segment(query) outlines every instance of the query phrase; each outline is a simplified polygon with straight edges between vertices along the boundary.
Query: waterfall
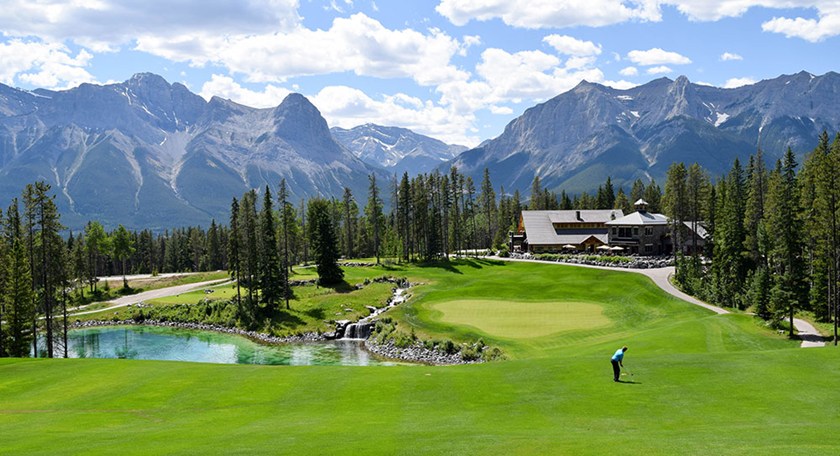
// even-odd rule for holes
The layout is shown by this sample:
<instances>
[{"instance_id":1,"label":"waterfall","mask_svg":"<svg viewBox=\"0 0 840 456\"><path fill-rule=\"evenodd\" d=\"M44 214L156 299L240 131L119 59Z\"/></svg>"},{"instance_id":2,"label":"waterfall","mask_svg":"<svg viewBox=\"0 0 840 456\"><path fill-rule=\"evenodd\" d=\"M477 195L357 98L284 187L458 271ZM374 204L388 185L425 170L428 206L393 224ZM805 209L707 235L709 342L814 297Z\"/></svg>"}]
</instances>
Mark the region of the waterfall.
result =
<instances>
[{"instance_id":1,"label":"waterfall","mask_svg":"<svg viewBox=\"0 0 840 456\"><path fill-rule=\"evenodd\" d=\"M344 331L344 335L341 339L367 339L371 334L375 323L369 322L360 322L358 323L351 323L347 325Z\"/></svg>"}]
</instances>

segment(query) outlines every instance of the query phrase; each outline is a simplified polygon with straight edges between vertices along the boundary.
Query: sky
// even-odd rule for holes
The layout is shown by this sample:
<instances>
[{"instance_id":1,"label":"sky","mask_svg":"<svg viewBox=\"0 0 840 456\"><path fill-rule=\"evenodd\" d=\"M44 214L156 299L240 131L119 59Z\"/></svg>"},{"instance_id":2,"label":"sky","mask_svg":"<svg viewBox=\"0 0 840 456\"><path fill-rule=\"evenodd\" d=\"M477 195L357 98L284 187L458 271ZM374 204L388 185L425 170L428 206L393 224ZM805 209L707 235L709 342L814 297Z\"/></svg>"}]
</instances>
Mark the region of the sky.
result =
<instances>
[{"instance_id":1,"label":"sky","mask_svg":"<svg viewBox=\"0 0 840 456\"><path fill-rule=\"evenodd\" d=\"M150 72L180 83L207 99L217 96L260 109L276 106L291 92L302 93L314 103L330 125L349 128L366 123L404 127L448 142L471 147L501 134L505 126L528 108L569 90L584 80L625 90L661 77L687 76L692 82L731 88L802 71L819 75L840 69L840 0L264 0L0 0L0 83L28 90L43 88L63 90L85 83L105 84L125 81L135 73Z\"/></svg>"}]
</instances>

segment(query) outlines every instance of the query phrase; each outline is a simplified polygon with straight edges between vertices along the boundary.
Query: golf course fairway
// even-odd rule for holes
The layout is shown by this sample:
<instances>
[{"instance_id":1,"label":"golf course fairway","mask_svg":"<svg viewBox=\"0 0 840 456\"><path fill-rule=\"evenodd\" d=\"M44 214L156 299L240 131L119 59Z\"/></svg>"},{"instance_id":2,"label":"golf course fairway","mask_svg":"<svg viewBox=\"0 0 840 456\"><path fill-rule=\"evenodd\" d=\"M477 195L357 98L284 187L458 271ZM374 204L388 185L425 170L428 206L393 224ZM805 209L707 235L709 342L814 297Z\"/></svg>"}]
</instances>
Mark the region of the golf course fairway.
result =
<instances>
[{"instance_id":1,"label":"golf course fairway","mask_svg":"<svg viewBox=\"0 0 840 456\"><path fill-rule=\"evenodd\" d=\"M414 330L418 336L468 341L482 338L488 345L501 347L508 359L491 363L459 366L291 367L207 364L151 361L79 359L0 359L0 455L58 454L321 454L632 455L839 454L836 430L840 428L840 388L836 388L840 370L835 347L806 349L766 328L751 316L739 314L718 315L667 295L642 275L556 265L461 260L428 266L386 266L388 273L411 279L411 299L388 313L402 330ZM505 302L542 321L545 327L537 338L493 325L488 319L471 322L466 315L446 319L460 305L446 306L446 302L491 301L497 310ZM560 329L543 306L566 303L591 303L605 322ZM625 383L613 383L609 358L622 344L627 346Z\"/></svg>"}]
</instances>

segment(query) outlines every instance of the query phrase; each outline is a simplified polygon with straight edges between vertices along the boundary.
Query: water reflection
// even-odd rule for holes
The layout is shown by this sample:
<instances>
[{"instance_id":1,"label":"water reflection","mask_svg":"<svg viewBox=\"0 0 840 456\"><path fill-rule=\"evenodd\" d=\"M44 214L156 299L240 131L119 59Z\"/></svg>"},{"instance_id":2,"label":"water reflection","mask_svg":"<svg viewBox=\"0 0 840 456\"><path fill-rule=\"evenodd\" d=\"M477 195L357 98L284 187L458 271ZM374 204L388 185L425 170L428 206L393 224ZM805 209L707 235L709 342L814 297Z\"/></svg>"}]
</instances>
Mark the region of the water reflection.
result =
<instances>
[{"instance_id":1,"label":"water reflection","mask_svg":"<svg viewBox=\"0 0 840 456\"><path fill-rule=\"evenodd\" d=\"M187 361L232 364L302 365L350 365L354 366L391 364L378 359L363 349L360 341L345 340L276 345L261 345L243 337L213 332L139 326L120 326L79 329L70 331L68 335L69 353L71 357L84 358L118 358Z\"/></svg>"}]
</instances>

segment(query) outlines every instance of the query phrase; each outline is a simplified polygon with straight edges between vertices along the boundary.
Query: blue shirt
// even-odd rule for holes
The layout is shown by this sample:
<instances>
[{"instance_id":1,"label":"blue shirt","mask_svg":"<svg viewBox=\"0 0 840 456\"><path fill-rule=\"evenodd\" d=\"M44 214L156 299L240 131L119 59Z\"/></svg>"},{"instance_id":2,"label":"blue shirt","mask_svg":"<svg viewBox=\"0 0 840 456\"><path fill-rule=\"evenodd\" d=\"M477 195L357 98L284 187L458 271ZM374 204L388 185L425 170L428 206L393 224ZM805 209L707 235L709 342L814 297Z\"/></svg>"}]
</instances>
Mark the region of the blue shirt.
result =
<instances>
[{"instance_id":1,"label":"blue shirt","mask_svg":"<svg viewBox=\"0 0 840 456\"><path fill-rule=\"evenodd\" d=\"M622 362L624 355L624 350L620 348L615 353L612 357L611 360L615 361Z\"/></svg>"}]
</instances>

